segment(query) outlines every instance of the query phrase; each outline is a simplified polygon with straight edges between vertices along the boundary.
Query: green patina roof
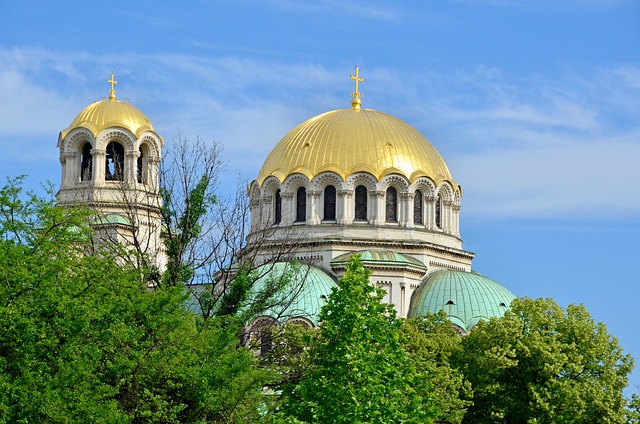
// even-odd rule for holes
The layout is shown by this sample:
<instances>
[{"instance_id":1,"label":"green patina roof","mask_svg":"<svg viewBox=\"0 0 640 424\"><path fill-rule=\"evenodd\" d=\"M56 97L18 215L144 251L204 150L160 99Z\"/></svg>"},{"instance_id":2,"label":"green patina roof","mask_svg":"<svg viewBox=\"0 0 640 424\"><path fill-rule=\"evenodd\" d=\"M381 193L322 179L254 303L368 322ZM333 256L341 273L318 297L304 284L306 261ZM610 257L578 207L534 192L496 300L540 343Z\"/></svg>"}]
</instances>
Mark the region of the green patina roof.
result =
<instances>
[{"instance_id":1,"label":"green patina roof","mask_svg":"<svg viewBox=\"0 0 640 424\"><path fill-rule=\"evenodd\" d=\"M266 264L259 267L254 271L260 276L252 288L256 292L264 288L269 279L279 279L291 272L291 282L286 291L277 295L273 306L262 314L278 320L282 324L290 319L298 317L306 318L318 327L320 310L331 293L332 288L338 286L332 278L319 268L303 264L293 264L286 262L279 262L274 264Z\"/></svg>"},{"instance_id":2,"label":"green patina roof","mask_svg":"<svg viewBox=\"0 0 640 424\"><path fill-rule=\"evenodd\" d=\"M95 225L111 225L115 224L131 226L131 222L127 218L117 214L109 214L100 217L96 219Z\"/></svg>"},{"instance_id":3,"label":"green patina roof","mask_svg":"<svg viewBox=\"0 0 640 424\"><path fill-rule=\"evenodd\" d=\"M445 311L449 320L463 329L468 331L481 320L487 320L492 317L501 317L510 305L515 296L507 289L498 283L475 272L471 272L452 270L436 270L429 273L413 293L411 299L408 317L413 318L426 315L428 312L437 313L441 310Z\"/></svg>"},{"instance_id":4,"label":"green patina roof","mask_svg":"<svg viewBox=\"0 0 640 424\"><path fill-rule=\"evenodd\" d=\"M331 261L331 266L336 266L346 264L356 254L360 256L360 259L364 266L371 265L404 266L410 266L426 270L428 268L420 261L410 256L389 250L373 249L346 253L338 256Z\"/></svg>"}]
</instances>

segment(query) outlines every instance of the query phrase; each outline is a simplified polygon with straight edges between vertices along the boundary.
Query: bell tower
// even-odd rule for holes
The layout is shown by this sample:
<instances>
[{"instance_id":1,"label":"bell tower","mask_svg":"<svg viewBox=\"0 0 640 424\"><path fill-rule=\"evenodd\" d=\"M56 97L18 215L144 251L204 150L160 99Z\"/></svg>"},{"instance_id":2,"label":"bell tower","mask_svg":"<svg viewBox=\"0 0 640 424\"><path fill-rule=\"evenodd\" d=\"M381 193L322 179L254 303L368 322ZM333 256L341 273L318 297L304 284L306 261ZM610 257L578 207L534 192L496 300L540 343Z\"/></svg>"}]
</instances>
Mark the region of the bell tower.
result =
<instances>
[{"instance_id":1,"label":"bell tower","mask_svg":"<svg viewBox=\"0 0 640 424\"><path fill-rule=\"evenodd\" d=\"M58 140L62 168L61 185L57 195L58 205L63 206L75 205L88 208L96 212L94 224L98 239L102 242L115 242L135 250L149 259L160 269L164 269L165 261L160 235L161 225L161 200L159 195L158 168L164 142L161 136L156 133L151 123L141 111L127 102L117 100L115 86L117 82L112 74L110 82L109 98L98 101L88 106L78 114L69 127L60 132Z\"/></svg>"}]
</instances>

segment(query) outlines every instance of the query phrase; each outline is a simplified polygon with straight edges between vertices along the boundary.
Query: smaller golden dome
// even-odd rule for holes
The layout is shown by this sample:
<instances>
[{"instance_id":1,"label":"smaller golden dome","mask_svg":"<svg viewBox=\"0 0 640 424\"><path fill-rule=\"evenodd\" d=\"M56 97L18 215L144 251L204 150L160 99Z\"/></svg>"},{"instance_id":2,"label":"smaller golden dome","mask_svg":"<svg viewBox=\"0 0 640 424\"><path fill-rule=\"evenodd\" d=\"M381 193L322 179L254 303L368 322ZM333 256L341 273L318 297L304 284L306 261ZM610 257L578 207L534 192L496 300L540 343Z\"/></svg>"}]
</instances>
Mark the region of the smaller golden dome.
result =
<instances>
[{"instance_id":1,"label":"smaller golden dome","mask_svg":"<svg viewBox=\"0 0 640 424\"><path fill-rule=\"evenodd\" d=\"M96 102L86 107L83 111L78 114L69 127L62 131L60 137L63 138L72 130L81 127L90 130L94 136L106 128L113 127L121 127L130 131L138 137L145 131L154 131L153 126L145 115L138 109L129 103L116 100L114 95L108 99Z\"/></svg>"}]
</instances>

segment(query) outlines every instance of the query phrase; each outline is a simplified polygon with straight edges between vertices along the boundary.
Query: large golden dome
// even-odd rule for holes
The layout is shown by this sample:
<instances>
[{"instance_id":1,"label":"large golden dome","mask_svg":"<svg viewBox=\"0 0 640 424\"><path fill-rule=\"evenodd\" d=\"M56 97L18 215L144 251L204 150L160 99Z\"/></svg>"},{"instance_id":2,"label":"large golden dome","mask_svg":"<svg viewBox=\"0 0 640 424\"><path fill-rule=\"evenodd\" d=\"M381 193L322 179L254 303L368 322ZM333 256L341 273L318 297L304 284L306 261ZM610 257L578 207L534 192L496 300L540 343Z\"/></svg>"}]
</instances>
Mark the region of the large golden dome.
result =
<instances>
[{"instance_id":1,"label":"large golden dome","mask_svg":"<svg viewBox=\"0 0 640 424\"><path fill-rule=\"evenodd\" d=\"M109 99L98 101L86 107L83 111L78 114L69 127L62 131L59 139L63 139L71 130L82 127L91 131L94 136L106 128L113 127L119 127L124 128L130 131L138 138L144 131L154 131L153 126L145 115L138 109L129 103L116 100L114 85L116 82L113 73L110 81L111 87Z\"/></svg>"},{"instance_id":2,"label":"large golden dome","mask_svg":"<svg viewBox=\"0 0 640 424\"><path fill-rule=\"evenodd\" d=\"M275 147L267 157L257 177L258 184L262 184L267 177L275 175L281 182L292 173L300 173L312 179L321 172L331 171L336 173L344 179L356 172L368 172L379 180L388 174L401 174L412 182L417 178L425 176L431 178L437 184L445 180L453 182L449 169L443 159L432 144L414 128L401 120L389 115L369 109L354 108L335 110L314 117L299 125L286 135Z\"/></svg>"}]
</instances>

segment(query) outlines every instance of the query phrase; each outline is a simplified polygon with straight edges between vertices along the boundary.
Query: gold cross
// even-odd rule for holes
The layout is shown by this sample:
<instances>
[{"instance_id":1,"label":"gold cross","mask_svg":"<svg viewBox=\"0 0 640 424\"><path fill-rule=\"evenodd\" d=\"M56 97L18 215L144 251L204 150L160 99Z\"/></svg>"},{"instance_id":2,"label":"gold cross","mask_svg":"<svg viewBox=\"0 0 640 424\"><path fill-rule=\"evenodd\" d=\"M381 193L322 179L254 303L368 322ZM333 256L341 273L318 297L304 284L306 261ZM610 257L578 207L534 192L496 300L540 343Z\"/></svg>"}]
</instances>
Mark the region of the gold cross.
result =
<instances>
[{"instance_id":1,"label":"gold cross","mask_svg":"<svg viewBox=\"0 0 640 424\"><path fill-rule=\"evenodd\" d=\"M364 82L364 79L359 77L359 69L357 65L355 67L355 77L354 75L350 75L350 79L355 81L355 90L354 95L358 95L359 93L358 86L359 82Z\"/></svg>"},{"instance_id":2,"label":"gold cross","mask_svg":"<svg viewBox=\"0 0 640 424\"><path fill-rule=\"evenodd\" d=\"M109 98L111 99L115 99L116 95L115 97L116 90L115 92L115 84L117 84L117 82L114 78L114 74L112 71L111 79L107 81L112 84L111 85L111 86Z\"/></svg>"}]
</instances>

